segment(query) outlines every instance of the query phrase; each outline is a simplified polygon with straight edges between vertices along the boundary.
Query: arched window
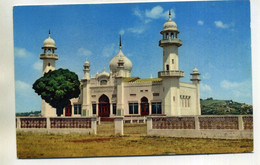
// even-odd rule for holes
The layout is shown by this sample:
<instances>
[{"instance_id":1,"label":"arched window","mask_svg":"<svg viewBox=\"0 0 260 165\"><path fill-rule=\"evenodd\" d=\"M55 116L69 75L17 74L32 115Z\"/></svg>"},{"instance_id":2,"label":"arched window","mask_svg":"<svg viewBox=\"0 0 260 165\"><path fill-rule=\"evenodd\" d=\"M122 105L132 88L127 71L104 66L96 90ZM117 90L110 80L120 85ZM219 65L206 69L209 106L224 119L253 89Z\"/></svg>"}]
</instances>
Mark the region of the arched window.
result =
<instances>
[{"instance_id":1,"label":"arched window","mask_svg":"<svg viewBox=\"0 0 260 165\"><path fill-rule=\"evenodd\" d=\"M107 80L101 80L100 83L100 85L107 85Z\"/></svg>"}]
</instances>

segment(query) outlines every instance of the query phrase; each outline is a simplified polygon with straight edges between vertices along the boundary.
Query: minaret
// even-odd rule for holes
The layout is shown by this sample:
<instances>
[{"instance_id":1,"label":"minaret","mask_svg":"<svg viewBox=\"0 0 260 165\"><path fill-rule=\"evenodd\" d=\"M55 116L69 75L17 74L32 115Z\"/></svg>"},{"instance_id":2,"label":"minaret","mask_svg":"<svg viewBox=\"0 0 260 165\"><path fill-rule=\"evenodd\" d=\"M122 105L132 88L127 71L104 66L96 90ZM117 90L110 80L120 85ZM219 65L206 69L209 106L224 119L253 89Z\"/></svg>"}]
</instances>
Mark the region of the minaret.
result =
<instances>
[{"instance_id":1,"label":"minaret","mask_svg":"<svg viewBox=\"0 0 260 165\"><path fill-rule=\"evenodd\" d=\"M50 70L55 70L55 61L58 60L58 56L59 55L55 54L55 50L57 49L55 46L55 42L50 36L50 30L49 32L49 37L46 39L45 40L42 47L43 51L44 52L40 55L40 59L44 60L43 61L43 74L49 71Z\"/></svg>"},{"instance_id":2,"label":"minaret","mask_svg":"<svg viewBox=\"0 0 260 165\"><path fill-rule=\"evenodd\" d=\"M89 79L90 65L88 61L86 60L84 63L83 68L84 66L83 72L84 70L84 75L83 79Z\"/></svg>"},{"instance_id":3,"label":"minaret","mask_svg":"<svg viewBox=\"0 0 260 165\"><path fill-rule=\"evenodd\" d=\"M195 110L197 115L201 115L201 111L200 100L200 83L199 85L200 80L199 75L201 74L197 71L199 70L195 67L193 70L193 71L190 75L193 77L190 79L192 82L196 87L196 101L195 105L196 103L196 108Z\"/></svg>"},{"instance_id":4,"label":"minaret","mask_svg":"<svg viewBox=\"0 0 260 165\"><path fill-rule=\"evenodd\" d=\"M169 71L175 71L174 74L175 72L174 77L175 76L183 77L184 75L180 73L178 74L176 74L176 70L177 72L179 70L178 65L178 46L179 48L182 44L182 42L179 38L178 40L178 35L179 31L177 30L177 26L175 22L171 20L171 11L169 11L169 18L167 22L163 25L163 30L159 33L162 34L162 38L159 42L159 46L163 48L163 71L167 71L170 75L168 76L172 76Z\"/></svg>"},{"instance_id":5,"label":"minaret","mask_svg":"<svg viewBox=\"0 0 260 165\"><path fill-rule=\"evenodd\" d=\"M49 32L49 36L48 38L44 40L43 47L42 45L43 52L44 53L40 54L40 59L43 60L43 75L49 71L50 70L55 70L55 61L58 60L58 55L54 53L57 48L55 46L55 42L50 36L50 30ZM42 99L42 104L41 115L44 117L53 117L57 116L56 111L56 109L51 106L43 100Z\"/></svg>"},{"instance_id":6,"label":"minaret","mask_svg":"<svg viewBox=\"0 0 260 165\"><path fill-rule=\"evenodd\" d=\"M159 42L159 46L163 48L163 71L158 72L158 77L162 78L163 80L163 92L164 90L163 97L164 98L163 105L164 109L163 113L167 114L171 116L177 115L181 114L180 108L179 79L184 76L184 72L179 70L178 63L178 47L182 46L182 42L178 37L178 35L179 31L178 31L176 23L171 19L171 11L169 11L169 17L168 21L165 22L163 26L163 30L159 33L162 34L162 38Z\"/></svg>"}]
</instances>

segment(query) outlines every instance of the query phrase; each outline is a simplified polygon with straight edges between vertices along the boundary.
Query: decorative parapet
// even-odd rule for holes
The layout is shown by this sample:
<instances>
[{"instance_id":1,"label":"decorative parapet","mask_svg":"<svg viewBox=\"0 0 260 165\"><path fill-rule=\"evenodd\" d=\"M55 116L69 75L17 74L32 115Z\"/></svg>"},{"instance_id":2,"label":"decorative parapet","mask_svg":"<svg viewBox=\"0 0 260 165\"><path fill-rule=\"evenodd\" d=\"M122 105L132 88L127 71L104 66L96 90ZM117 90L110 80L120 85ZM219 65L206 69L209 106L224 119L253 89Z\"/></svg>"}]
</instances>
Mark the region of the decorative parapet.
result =
<instances>
[{"instance_id":1,"label":"decorative parapet","mask_svg":"<svg viewBox=\"0 0 260 165\"><path fill-rule=\"evenodd\" d=\"M176 44L179 46L183 45L182 44L182 40L177 38L170 38L166 39L163 39L159 41L159 46L161 46L161 47L165 45L169 45Z\"/></svg>"},{"instance_id":2,"label":"decorative parapet","mask_svg":"<svg viewBox=\"0 0 260 165\"><path fill-rule=\"evenodd\" d=\"M40 59L46 59L46 58L48 59L53 58L51 59L56 59L57 60L58 59L58 55L56 54L50 53L46 53L44 54L40 54Z\"/></svg>"},{"instance_id":3,"label":"decorative parapet","mask_svg":"<svg viewBox=\"0 0 260 165\"><path fill-rule=\"evenodd\" d=\"M177 70L173 70L171 71L162 71L158 72L158 76L159 78L164 77L184 77L184 71Z\"/></svg>"}]
</instances>

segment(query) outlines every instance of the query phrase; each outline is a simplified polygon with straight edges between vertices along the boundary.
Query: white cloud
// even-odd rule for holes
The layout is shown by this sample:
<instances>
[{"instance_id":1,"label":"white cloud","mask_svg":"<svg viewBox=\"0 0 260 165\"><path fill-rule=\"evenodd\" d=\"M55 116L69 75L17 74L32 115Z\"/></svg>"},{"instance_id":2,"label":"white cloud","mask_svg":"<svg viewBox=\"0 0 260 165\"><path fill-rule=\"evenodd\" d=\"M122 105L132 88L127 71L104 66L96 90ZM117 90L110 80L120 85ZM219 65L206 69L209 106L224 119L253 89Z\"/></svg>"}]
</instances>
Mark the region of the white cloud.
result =
<instances>
[{"instance_id":1,"label":"white cloud","mask_svg":"<svg viewBox=\"0 0 260 165\"><path fill-rule=\"evenodd\" d=\"M211 77L211 76L208 72L202 75L203 80L204 79L210 79Z\"/></svg>"},{"instance_id":2,"label":"white cloud","mask_svg":"<svg viewBox=\"0 0 260 165\"><path fill-rule=\"evenodd\" d=\"M242 83L235 82L231 82L227 80L223 80L222 82L221 80L220 86L225 89L230 89L239 87L241 84Z\"/></svg>"},{"instance_id":3,"label":"white cloud","mask_svg":"<svg viewBox=\"0 0 260 165\"><path fill-rule=\"evenodd\" d=\"M197 23L199 24L197 25L203 25L205 23L201 20L200 19Z\"/></svg>"},{"instance_id":4,"label":"white cloud","mask_svg":"<svg viewBox=\"0 0 260 165\"><path fill-rule=\"evenodd\" d=\"M81 47L81 48L78 49L77 54L84 56L89 56L93 53L91 51Z\"/></svg>"},{"instance_id":5,"label":"white cloud","mask_svg":"<svg viewBox=\"0 0 260 165\"><path fill-rule=\"evenodd\" d=\"M134 10L134 15L140 18L141 19L143 19L143 15L142 15L140 10L137 8Z\"/></svg>"},{"instance_id":6,"label":"white cloud","mask_svg":"<svg viewBox=\"0 0 260 165\"><path fill-rule=\"evenodd\" d=\"M168 11L164 11L164 9L160 6L156 6L150 10L146 10L145 12L145 16L149 18L154 19L162 18L167 19L169 15L168 16L169 12ZM172 10L171 14L171 18L175 18L175 14Z\"/></svg>"},{"instance_id":7,"label":"white cloud","mask_svg":"<svg viewBox=\"0 0 260 165\"><path fill-rule=\"evenodd\" d=\"M230 27L229 26L228 24L225 24L221 21L216 21L214 22L216 26L216 27L225 29Z\"/></svg>"},{"instance_id":8,"label":"white cloud","mask_svg":"<svg viewBox=\"0 0 260 165\"><path fill-rule=\"evenodd\" d=\"M20 57L23 58L31 55L32 53L28 51L24 48L15 47L14 50L14 54L16 57Z\"/></svg>"},{"instance_id":9,"label":"white cloud","mask_svg":"<svg viewBox=\"0 0 260 165\"><path fill-rule=\"evenodd\" d=\"M41 71L43 67L42 65L42 61L38 61L34 63L33 66L34 69L37 70Z\"/></svg>"},{"instance_id":10,"label":"white cloud","mask_svg":"<svg viewBox=\"0 0 260 165\"><path fill-rule=\"evenodd\" d=\"M115 48L115 44L110 44L106 46L105 46L102 51L102 55L105 57L115 56L114 55L116 49Z\"/></svg>"},{"instance_id":11,"label":"white cloud","mask_svg":"<svg viewBox=\"0 0 260 165\"><path fill-rule=\"evenodd\" d=\"M242 102L246 102L250 103L252 102L251 97L252 99L252 81L250 80L246 80L239 82L232 82L228 80L222 80L220 84L222 88L226 90L225 93L225 95L231 95L231 98L233 98L238 101Z\"/></svg>"},{"instance_id":12,"label":"white cloud","mask_svg":"<svg viewBox=\"0 0 260 165\"><path fill-rule=\"evenodd\" d=\"M126 30L121 29L119 32L120 35L124 35L125 31Z\"/></svg>"},{"instance_id":13,"label":"white cloud","mask_svg":"<svg viewBox=\"0 0 260 165\"><path fill-rule=\"evenodd\" d=\"M134 28L128 28L128 31L134 33L140 34L144 32L145 30L145 28L143 27L136 27Z\"/></svg>"},{"instance_id":14,"label":"white cloud","mask_svg":"<svg viewBox=\"0 0 260 165\"><path fill-rule=\"evenodd\" d=\"M212 90L210 86L206 84L202 83L200 85L201 90L205 92L211 92Z\"/></svg>"},{"instance_id":15,"label":"white cloud","mask_svg":"<svg viewBox=\"0 0 260 165\"><path fill-rule=\"evenodd\" d=\"M25 82L18 80L16 80L15 83L15 87L17 91L25 91L25 92L32 87L31 86L31 85Z\"/></svg>"}]
</instances>

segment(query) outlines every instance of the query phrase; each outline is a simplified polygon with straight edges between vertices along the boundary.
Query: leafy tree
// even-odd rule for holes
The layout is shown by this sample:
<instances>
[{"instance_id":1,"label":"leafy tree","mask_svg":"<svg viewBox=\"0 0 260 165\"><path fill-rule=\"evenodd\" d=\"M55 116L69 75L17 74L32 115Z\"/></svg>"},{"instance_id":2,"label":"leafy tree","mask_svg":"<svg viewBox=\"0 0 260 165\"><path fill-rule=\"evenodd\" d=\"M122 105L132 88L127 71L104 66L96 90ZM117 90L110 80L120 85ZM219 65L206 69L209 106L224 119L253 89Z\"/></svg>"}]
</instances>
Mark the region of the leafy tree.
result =
<instances>
[{"instance_id":1,"label":"leafy tree","mask_svg":"<svg viewBox=\"0 0 260 165\"><path fill-rule=\"evenodd\" d=\"M41 98L51 105L52 107L56 108L56 112L59 117L63 113L63 108L71 104L70 101L71 98L76 98L79 96L80 92L80 83L78 79L78 77L75 73L70 71L67 69L57 69L59 70L50 71L44 74L44 76L35 81L33 85L33 88L37 94L41 96Z\"/></svg>"}]
</instances>

